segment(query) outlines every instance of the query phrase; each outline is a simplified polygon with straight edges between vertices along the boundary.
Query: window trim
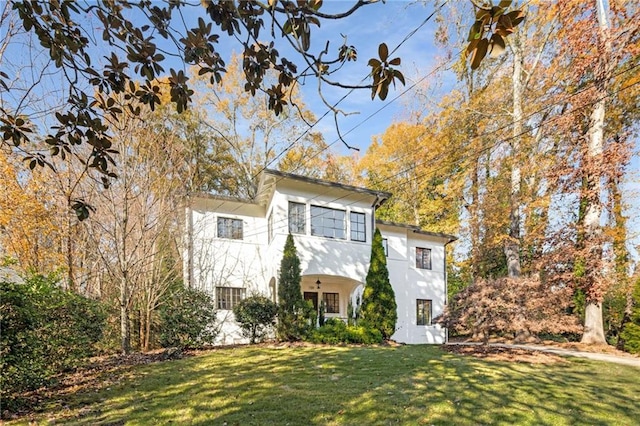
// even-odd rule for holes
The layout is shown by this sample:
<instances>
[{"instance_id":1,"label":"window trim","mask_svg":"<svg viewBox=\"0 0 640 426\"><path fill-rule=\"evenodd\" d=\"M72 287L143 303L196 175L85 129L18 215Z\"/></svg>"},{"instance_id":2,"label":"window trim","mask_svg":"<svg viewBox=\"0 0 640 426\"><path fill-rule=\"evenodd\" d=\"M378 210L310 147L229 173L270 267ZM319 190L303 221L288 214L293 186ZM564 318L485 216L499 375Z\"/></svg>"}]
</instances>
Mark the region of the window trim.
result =
<instances>
[{"instance_id":1,"label":"window trim","mask_svg":"<svg viewBox=\"0 0 640 426\"><path fill-rule=\"evenodd\" d=\"M236 240L244 240L244 223L242 219L235 218L222 216L218 216L216 223L216 234L217 238L229 239ZM221 226L221 222L229 221L231 227L230 230L230 235L221 235L221 230L224 228ZM240 223L239 230L239 237L235 236L234 227L236 223ZM227 230L226 225L225 225L224 229Z\"/></svg>"},{"instance_id":2,"label":"window trim","mask_svg":"<svg viewBox=\"0 0 640 426\"><path fill-rule=\"evenodd\" d=\"M324 303L325 307L325 313L340 314L340 300L339 293L335 292L323 292L322 299ZM332 301L332 303L328 303L327 296L335 297L335 300ZM335 310L329 310L330 305L332 309L335 308Z\"/></svg>"},{"instance_id":3,"label":"window trim","mask_svg":"<svg viewBox=\"0 0 640 426\"><path fill-rule=\"evenodd\" d=\"M387 257L389 256L388 247L388 238L382 238L382 242L383 250L385 254L385 257Z\"/></svg>"},{"instance_id":4,"label":"window trim","mask_svg":"<svg viewBox=\"0 0 640 426\"><path fill-rule=\"evenodd\" d=\"M238 287L216 286L215 289L215 305L218 310L232 310L235 305L245 298L245 287ZM230 300L222 299L223 292L227 292ZM233 294L237 292L239 294Z\"/></svg>"},{"instance_id":5,"label":"window trim","mask_svg":"<svg viewBox=\"0 0 640 426\"><path fill-rule=\"evenodd\" d=\"M272 209L269 214L267 219L268 235L267 234L269 244L272 242L274 229L273 228L274 223L273 222L273 209Z\"/></svg>"},{"instance_id":6,"label":"window trim","mask_svg":"<svg viewBox=\"0 0 640 426\"><path fill-rule=\"evenodd\" d=\"M416 256L416 260L415 264L417 269L432 270L432 252L431 248L417 247L415 252ZM420 256L417 254L421 251L426 252L428 252L428 265L425 264L424 254Z\"/></svg>"},{"instance_id":7,"label":"window trim","mask_svg":"<svg viewBox=\"0 0 640 426\"><path fill-rule=\"evenodd\" d=\"M319 205L313 205L313 203L310 207L311 217L311 226L310 233L312 236L316 236L321 237L339 240L347 240L347 233L346 210L341 209L337 209ZM342 228L324 226L324 220L332 220L335 225L336 220L335 217L325 217L324 212L332 212L334 215L336 211L342 213ZM325 232L318 233L314 233L314 226L313 219L318 218L323 219L322 230L327 229L333 230L334 236L326 235ZM314 209L320 209L324 213L321 215L314 216ZM342 237L336 236L335 235L338 230L342 232Z\"/></svg>"},{"instance_id":8,"label":"window trim","mask_svg":"<svg viewBox=\"0 0 640 426\"><path fill-rule=\"evenodd\" d=\"M350 240L358 242L367 242L366 221L366 213L354 211L350 211L349 217L350 229ZM358 230L354 231L354 224L362 226L362 231ZM354 238L354 232L358 234L362 234L362 239ZM354 222L354 217L362 218L362 222Z\"/></svg>"},{"instance_id":9,"label":"window trim","mask_svg":"<svg viewBox=\"0 0 640 426\"><path fill-rule=\"evenodd\" d=\"M430 299L416 299L416 326L432 326L432 319L433 301ZM428 309L425 316L425 307L428 307ZM421 305L423 306L421 313Z\"/></svg>"},{"instance_id":10,"label":"window trim","mask_svg":"<svg viewBox=\"0 0 640 426\"><path fill-rule=\"evenodd\" d=\"M306 224L307 220L306 213L306 203L302 203L290 200L288 203L288 212L287 216L288 224L288 229L289 233L294 234L300 234L305 235L307 227ZM297 206L302 208L301 222L302 230L292 230L292 205ZM299 215L300 217L300 212L297 212L297 219L300 220Z\"/></svg>"}]
</instances>

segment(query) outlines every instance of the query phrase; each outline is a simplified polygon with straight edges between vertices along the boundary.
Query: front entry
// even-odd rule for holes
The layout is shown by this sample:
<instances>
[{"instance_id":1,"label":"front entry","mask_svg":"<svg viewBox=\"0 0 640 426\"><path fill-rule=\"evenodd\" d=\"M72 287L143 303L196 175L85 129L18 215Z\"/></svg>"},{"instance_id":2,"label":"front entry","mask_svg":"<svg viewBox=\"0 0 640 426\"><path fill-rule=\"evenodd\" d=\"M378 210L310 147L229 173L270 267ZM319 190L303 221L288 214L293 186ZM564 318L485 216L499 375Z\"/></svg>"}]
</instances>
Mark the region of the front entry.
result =
<instances>
[{"instance_id":1,"label":"front entry","mask_svg":"<svg viewBox=\"0 0 640 426\"><path fill-rule=\"evenodd\" d=\"M317 312L318 310L318 293L316 292L304 292L304 298L305 302L310 300L312 302L314 310Z\"/></svg>"}]
</instances>

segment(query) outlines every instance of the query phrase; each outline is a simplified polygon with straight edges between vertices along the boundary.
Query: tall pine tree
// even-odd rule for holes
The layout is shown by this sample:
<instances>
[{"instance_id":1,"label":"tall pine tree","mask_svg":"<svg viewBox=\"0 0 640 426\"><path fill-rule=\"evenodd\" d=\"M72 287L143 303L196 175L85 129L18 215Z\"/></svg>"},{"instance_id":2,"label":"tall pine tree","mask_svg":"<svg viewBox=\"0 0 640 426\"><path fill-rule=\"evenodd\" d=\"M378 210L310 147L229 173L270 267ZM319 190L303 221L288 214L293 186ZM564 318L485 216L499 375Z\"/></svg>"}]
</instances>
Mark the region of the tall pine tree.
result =
<instances>
[{"instance_id":1,"label":"tall pine tree","mask_svg":"<svg viewBox=\"0 0 640 426\"><path fill-rule=\"evenodd\" d=\"M389 275L380 230L376 229L372 243L370 267L366 279L366 283L362 298L361 312L362 320L369 326L378 330L382 333L384 339L389 339L395 330L397 319L397 306L394 291L389 280Z\"/></svg>"},{"instance_id":2,"label":"tall pine tree","mask_svg":"<svg viewBox=\"0 0 640 426\"><path fill-rule=\"evenodd\" d=\"M278 294L279 298L279 306L278 313L279 317L278 326L278 335L280 339L287 340L299 340L305 326L303 313L304 309L304 302L301 291L301 274L300 261L296 249L292 235L289 234L285 244L283 256L281 263L280 270Z\"/></svg>"}]
</instances>

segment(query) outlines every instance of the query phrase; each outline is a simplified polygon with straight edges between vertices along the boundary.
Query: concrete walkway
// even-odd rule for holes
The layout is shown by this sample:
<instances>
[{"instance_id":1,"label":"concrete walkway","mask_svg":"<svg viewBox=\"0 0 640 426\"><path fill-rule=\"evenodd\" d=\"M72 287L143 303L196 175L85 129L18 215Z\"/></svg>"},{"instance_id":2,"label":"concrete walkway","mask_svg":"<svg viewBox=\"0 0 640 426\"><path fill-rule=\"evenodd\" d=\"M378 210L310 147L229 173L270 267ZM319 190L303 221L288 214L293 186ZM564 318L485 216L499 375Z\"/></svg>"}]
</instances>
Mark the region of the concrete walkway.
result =
<instances>
[{"instance_id":1,"label":"concrete walkway","mask_svg":"<svg viewBox=\"0 0 640 426\"><path fill-rule=\"evenodd\" d=\"M515 344L489 343L488 345L492 347L496 347L520 349L532 351L537 351L555 354L561 356L569 356L578 357L626 365L632 366L640 368L640 358L632 357L620 356L609 354L589 352L579 351L557 347L525 344ZM448 342L447 345L464 345L468 346L483 345L479 342Z\"/></svg>"}]
</instances>

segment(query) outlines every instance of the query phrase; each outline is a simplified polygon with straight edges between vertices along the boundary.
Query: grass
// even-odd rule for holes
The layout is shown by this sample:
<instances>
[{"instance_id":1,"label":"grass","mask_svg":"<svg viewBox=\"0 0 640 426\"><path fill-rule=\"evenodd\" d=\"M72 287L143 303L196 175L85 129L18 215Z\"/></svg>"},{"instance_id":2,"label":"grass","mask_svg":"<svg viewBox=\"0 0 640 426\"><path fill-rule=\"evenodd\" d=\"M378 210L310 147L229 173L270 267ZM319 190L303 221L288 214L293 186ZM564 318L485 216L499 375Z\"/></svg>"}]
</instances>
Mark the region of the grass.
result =
<instances>
[{"instance_id":1,"label":"grass","mask_svg":"<svg viewBox=\"0 0 640 426\"><path fill-rule=\"evenodd\" d=\"M636 368L573 358L550 364L536 364L486 360L447 353L435 346L364 347L328 347L288 347L284 348L246 347L219 350L184 359L134 367L118 382L105 389L69 395L33 419L40 423L54 422L67 424L116 425L186 424L207 425L399 425L443 424L466 425L494 424L569 425L578 424L601 425L636 425L640 418L640 370ZM22 423L19 419L8 424Z\"/></svg>"}]
</instances>

